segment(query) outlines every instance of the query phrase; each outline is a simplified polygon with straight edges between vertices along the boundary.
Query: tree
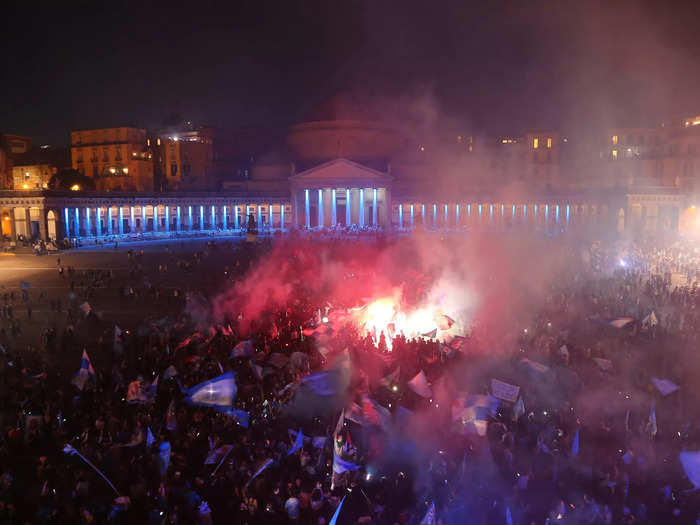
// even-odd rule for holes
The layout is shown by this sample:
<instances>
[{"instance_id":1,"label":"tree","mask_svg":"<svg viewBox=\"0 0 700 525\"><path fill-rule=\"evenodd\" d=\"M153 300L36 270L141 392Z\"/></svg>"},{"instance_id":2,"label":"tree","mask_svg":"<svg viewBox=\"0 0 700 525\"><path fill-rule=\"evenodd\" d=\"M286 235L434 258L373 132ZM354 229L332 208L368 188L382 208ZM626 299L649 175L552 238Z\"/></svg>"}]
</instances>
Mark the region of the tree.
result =
<instances>
[{"instance_id":1,"label":"tree","mask_svg":"<svg viewBox=\"0 0 700 525\"><path fill-rule=\"evenodd\" d=\"M71 168L66 168L53 175L48 183L49 189L62 191L67 190L89 191L96 189L94 180L93 179L82 174L76 170Z\"/></svg>"}]
</instances>

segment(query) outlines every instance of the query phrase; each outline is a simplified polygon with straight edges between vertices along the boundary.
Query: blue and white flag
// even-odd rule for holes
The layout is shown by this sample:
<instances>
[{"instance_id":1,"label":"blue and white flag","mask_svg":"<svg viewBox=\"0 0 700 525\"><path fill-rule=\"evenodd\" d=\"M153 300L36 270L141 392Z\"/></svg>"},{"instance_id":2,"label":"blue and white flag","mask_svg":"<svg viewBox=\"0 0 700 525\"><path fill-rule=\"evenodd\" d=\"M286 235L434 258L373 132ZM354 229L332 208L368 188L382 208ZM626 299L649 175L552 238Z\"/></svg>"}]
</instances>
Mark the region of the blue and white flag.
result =
<instances>
[{"instance_id":1,"label":"blue and white flag","mask_svg":"<svg viewBox=\"0 0 700 525\"><path fill-rule=\"evenodd\" d=\"M331 519L329 523L329 525L336 525L341 509L345 500L346 496L343 496Z\"/></svg>"},{"instance_id":2,"label":"blue and white flag","mask_svg":"<svg viewBox=\"0 0 700 525\"><path fill-rule=\"evenodd\" d=\"M680 454L680 460L686 475L695 488L700 488L700 452L698 451L693 452L689 451L682 451Z\"/></svg>"},{"instance_id":3,"label":"blue and white flag","mask_svg":"<svg viewBox=\"0 0 700 525\"><path fill-rule=\"evenodd\" d=\"M147 427L146 445L148 449L149 448L154 444L156 440L155 439L150 428L151 427Z\"/></svg>"},{"instance_id":4,"label":"blue and white flag","mask_svg":"<svg viewBox=\"0 0 700 525\"><path fill-rule=\"evenodd\" d=\"M655 407L655 401L652 401L649 417L649 420L647 424L647 430L652 436L652 437L656 435L658 430L656 418Z\"/></svg>"},{"instance_id":5,"label":"blue and white flag","mask_svg":"<svg viewBox=\"0 0 700 525\"><path fill-rule=\"evenodd\" d=\"M247 411L235 409L232 409L225 412L230 416L235 419L238 424L242 427L247 429L249 426L249 414Z\"/></svg>"},{"instance_id":6,"label":"blue and white flag","mask_svg":"<svg viewBox=\"0 0 700 525\"><path fill-rule=\"evenodd\" d=\"M246 487L257 477L266 469L273 463L273 459L268 459L252 476L246 484Z\"/></svg>"},{"instance_id":7,"label":"blue and white flag","mask_svg":"<svg viewBox=\"0 0 700 525\"><path fill-rule=\"evenodd\" d=\"M236 344L232 351L230 358L234 358L247 357L252 356L254 352L254 346L252 340L245 340Z\"/></svg>"},{"instance_id":8,"label":"blue and white flag","mask_svg":"<svg viewBox=\"0 0 700 525\"><path fill-rule=\"evenodd\" d=\"M662 396L666 396L680 389L680 387L671 381L667 379L661 379L653 377L652 376L651 381L655 387L662 395Z\"/></svg>"},{"instance_id":9,"label":"blue and white flag","mask_svg":"<svg viewBox=\"0 0 700 525\"><path fill-rule=\"evenodd\" d=\"M26 281L20 281L20 285L22 289L29 289L30 287L30 283Z\"/></svg>"},{"instance_id":10,"label":"blue and white flag","mask_svg":"<svg viewBox=\"0 0 700 525\"><path fill-rule=\"evenodd\" d=\"M579 435L580 429L577 429L573 440L571 453L571 457L575 457L578 456L580 443L579 438L580 440Z\"/></svg>"},{"instance_id":11,"label":"blue and white flag","mask_svg":"<svg viewBox=\"0 0 700 525\"><path fill-rule=\"evenodd\" d=\"M303 447L303 434L301 428L299 428L298 432L297 432L294 444L292 446L287 453L287 455L291 455Z\"/></svg>"},{"instance_id":12,"label":"blue and white flag","mask_svg":"<svg viewBox=\"0 0 700 525\"><path fill-rule=\"evenodd\" d=\"M83 350L80 367L77 373L73 376L72 382L79 390L83 390L86 382L90 379L95 379L96 375L91 363L88 355L86 351L87 350Z\"/></svg>"},{"instance_id":13,"label":"blue and white flag","mask_svg":"<svg viewBox=\"0 0 700 525\"><path fill-rule=\"evenodd\" d=\"M237 393L237 388L234 377L233 372L229 372L195 386L185 391L186 396L185 401L190 404L210 407L225 411L230 408Z\"/></svg>"},{"instance_id":14,"label":"blue and white flag","mask_svg":"<svg viewBox=\"0 0 700 525\"><path fill-rule=\"evenodd\" d=\"M344 472L357 470L361 468L361 466L356 464L349 461L344 460L334 451L333 468L333 472L336 474L341 474Z\"/></svg>"},{"instance_id":15,"label":"blue and white flag","mask_svg":"<svg viewBox=\"0 0 700 525\"><path fill-rule=\"evenodd\" d=\"M305 376L301 378L301 384L307 387L316 394L322 396L330 396L335 395L338 391L339 376L337 370L329 370Z\"/></svg>"},{"instance_id":16,"label":"blue and white flag","mask_svg":"<svg viewBox=\"0 0 700 525\"><path fill-rule=\"evenodd\" d=\"M437 521L436 516L436 512L435 503L433 502L428 509L428 510L423 518L420 523L420 525L436 525Z\"/></svg>"},{"instance_id":17,"label":"blue and white flag","mask_svg":"<svg viewBox=\"0 0 700 525\"><path fill-rule=\"evenodd\" d=\"M498 399L489 395L466 395L462 400L456 399L452 405L452 415L453 421L461 422L462 432L468 431L472 429L480 436L485 436L487 430L489 418L495 416L499 403Z\"/></svg>"}]
</instances>

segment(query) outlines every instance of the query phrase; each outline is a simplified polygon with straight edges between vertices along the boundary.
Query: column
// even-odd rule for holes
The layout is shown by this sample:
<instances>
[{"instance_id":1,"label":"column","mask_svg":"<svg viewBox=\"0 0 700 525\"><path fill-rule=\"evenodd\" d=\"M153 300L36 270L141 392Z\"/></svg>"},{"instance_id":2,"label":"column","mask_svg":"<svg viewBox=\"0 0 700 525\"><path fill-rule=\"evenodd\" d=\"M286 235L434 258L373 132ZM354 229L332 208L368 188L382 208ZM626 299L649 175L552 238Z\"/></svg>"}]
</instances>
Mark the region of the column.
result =
<instances>
[{"instance_id":1,"label":"column","mask_svg":"<svg viewBox=\"0 0 700 525\"><path fill-rule=\"evenodd\" d=\"M192 207L190 204L188 207L188 230L191 231L192 231L193 227L192 214Z\"/></svg>"},{"instance_id":2,"label":"column","mask_svg":"<svg viewBox=\"0 0 700 525\"><path fill-rule=\"evenodd\" d=\"M176 230L178 233L181 232L181 207L177 205L176 210Z\"/></svg>"},{"instance_id":3,"label":"column","mask_svg":"<svg viewBox=\"0 0 700 525\"><path fill-rule=\"evenodd\" d=\"M425 211L425 204L421 204L421 208L422 226L424 227L426 226Z\"/></svg>"},{"instance_id":4,"label":"column","mask_svg":"<svg viewBox=\"0 0 700 525\"><path fill-rule=\"evenodd\" d=\"M273 209L273 205L270 203L268 203L268 210L269 230L272 231L273 229L274 224Z\"/></svg>"},{"instance_id":5,"label":"column","mask_svg":"<svg viewBox=\"0 0 700 525\"><path fill-rule=\"evenodd\" d=\"M25 235L27 239L30 239L32 235L31 228L31 212L29 207L24 207L25 213Z\"/></svg>"},{"instance_id":6,"label":"column","mask_svg":"<svg viewBox=\"0 0 700 525\"><path fill-rule=\"evenodd\" d=\"M393 208L391 190L388 188L383 188L383 203L384 217L383 219L384 223L383 225L386 231L391 231L393 227L392 220L393 222Z\"/></svg>"},{"instance_id":7,"label":"column","mask_svg":"<svg viewBox=\"0 0 700 525\"><path fill-rule=\"evenodd\" d=\"M130 206L130 233L136 233L135 220L135 215L134 206Z\"/></svg>"},{"instance_id":8,"label":"column","mask_svg":"<svg viewBox=\"0 0 700 525\"><path fill-rule=\"evenodd\" d=\"M346 205L345 211L346 211L345 215L346 215L345 219L346 227L350 225L352 220L351 215L351 190L349 189L345 189Z\"/></svg>"},{"instance_id":9,"label":"column","mask_svg":"<svg viewBox=\"0 0 700 525\"><path fill-rule=\"evenodd\" d=\"M364 189L360 188L359 192L358 215L358 222L360 227L364 227L364 211L365 213L364 204Z\"/></svg>"},{"instance_id":10,"label":"column","mask_svg":"<svg viewBox=\"0 0 700 525\"><path fill-rule=\"evenodd\" d=\"M372 222L373 226L377 226L377 189L373 187L373 205L372 218Z\"/></svg>"},{"instance_id":11,"label":"column","mask_svg":"<svg viewBox=\"0 0 700 525\"><path fill-rule=\"evenodd\" d=\"M142 214L141 227L141 232L144 233L147 231L147 219L146 206L142 204L141 209Z\"/></svg>"},{"instance_id":12,"label":"column","mask_svg":"<svg viewBox=\"0 0 700 525\"><path fill-rule=\"evenodd\" d=\"M199 216L200 230L204 230L204 209L203 205L200 205L199 210Z\"/></svg>"},{"instance_id":13,"label":"column","mask_svg":"<svg viewBox=\"0 0 700 525\"><path fill-rule=\"evenodd\" d=\"M283 232L284 231L285 221L285 205L283 202L280 206L280 228Z\"/></svg>"},{"instance_id":14,"label":"column","mask_svg":"<svg viewBox=\"0 0 700 525\"><path fill-rule=\"evenodd\" d=\"M123 235L124 232L123 227L123 206L120 205L118 209L118 219L119 221L118 226L118 230L120 235Z\"/></svg>"},{"instance_id":15,"label":"column","mask_svg":"<svg viewBox=\"0 0 700 525\"><path fill-rule=\"evenodd\" d=\"M74 225L73 229L74 233L74 237L79 237L80 235L80 231L79 212L78 208L74 208L73 211L73 215L72 220Z\"/></svg>"},{"instance_id":16,"label":"column","mask_svg":"<svg viewBox=\"0 0 700 525\"><path fill-rule=\"evenodd\" d=\"M110 235L114 234L113 233L112 213L112 209L111 205L107 207L108 233Z\"/></svg>"},{"instance_id":17,"label":"column","mask_svg":"<svg viewBox=\"0 0 700 525\"><path fill-rule=\"evenodd\" d=\"M336 226L337 224L337 214L336 193L336 189L332 189L331 192L331 226Z\"/></svg>"},{"instance_id":18,"label":"column","mask_svg":"<svg viewBox=\"0 0 700 525\"><path fill-rule=\"evenodd\" d=\"M292 193L293 198L292 201L293 210L292 208L293 216L293 227L296 228L298 227L299 216L298 209L298 189L294 186Z\"/></svg>"},{"instance_id":19,"label":"column","mask_svg":"<svg viewBox=\"0 0 700 525\"><path fill-rule=\"evenodd\" d=\"M227 218L227 209L225 205L221 208L223 230L225 231L228 229Z\"/></svg>"},{"instance_id":20,"label":"column","mask_svg":"<svg viewBox=\"0 0 700 525\"><path fill-rule=\"evenodd\" d=\"M170 206L166 204L165 209L165 230L166 232L170 232L170 218L169 214Z\"/></svg>"},{"instance_id":21,"label":"column","mask_svg":"<svg viewBox=\"0 0 700 525\"><path fill-rule=\"evenodd\" d=\"M433 219L432 224L434 229L437 225L437 205L435 202L433 205Z\"/></svg>"},{"instance_id":22,"label":"column","mask_svg":"<svg viewBox=\"0 0 700 525\"><path fill-rule=\"evenodd\" d=\"M449 206L448 204L444 204L444 227L447 228L449 227Z\"/></svg>"},{"instance_id":23,"label":"column","mask_svg":"<svg viewBox=\"0 0 700 525\"><path fill-rule=\"evenodd\" d=\"M48 212L44 208L39 208L39 233L41 240L48 241L47 213Z\"/></svg>"},{"instance_id":24,"label":"column","mask_svg":"<svg viewBox=\"0 0 700 525\"><path fill-rule=\"evenodd\" d=\"M456 204L455 211L455 227L458 228L459 228L460 224L460 205L458 204ZM491 213L493 209L494 208L491 208Z\"/></svg>"},{"instance_id":25,"label":"column","mask_svg":"<svg viewBox=\"0 0 700 525\"><path fill-rule=\"evenodd\" d=\"M96 208L96 235L101 237L102 233L102 224L101 211L101 207L99 206L97 207Z\"/></svg>"},{"instance_id":26,"label":"column","mask_svg":"<svg viewBox=\"0 0 700 525\"><path fill-rule=\"evenodd\" d=\"M304 191L305 201L305 226L306 228L310 228L310 215L309 194L309 189L305 189Z\"/></svg>"},{"instance_id":27,"label":"column","mask_svg":"<svg viewBox=\"0 0 700 525\"><path fill-rule=\"evenodd\" d=\"M401 204L399 204L398 210L399 224L399 228L402 229L403 227L403 205Z\"/></svg>"},{"instance_id":28,"label":"column","mask_svg":"<svg viewBox=\"0 0 700 525\"><path fill-rule=\"evenodd\" d=\"M566 207L566 221L567 229L570 223L570 205L567 204Z\"/></svg>"},{"instance_id":29,"label":"column","mask_svg":"<svg viewBox=\"0 0 700 525\"><path fill-rule=\"evenodd\" d=\"M410 228L413 229L414 227L414 204L410 204Z\"/></svg>"},{"instance_id":30,"label":"column","mask_svg":"<svg viewBox=\"0 0 700 525\"><path fill-rule=\"evenodd\" d=\"M216 222L216 218L215 207L213 204L211 207L211 228L212 230L216 230L217 225Z\"/></svg>"},{"instance_id":31,"label":"column","mask_svg":"<svg viewBox=\"0 0 700 525\"><path fill-rule=\"evenodd\" d=\"M256 205L257 211L257 227L260 232L262 228L262 217L261 206L259 203Z\"/></svg>"},{"instance_id":32,"label":"column","mask_svg":"<svg viewBox=\"0 0 700 525\"><path fill-rule=\"evenodd\" d=\"M556 205L555 212L555 220L556 224L559 224L559 205Z\"/></svg>"},{"instance_id":33,"label":"column","mask_svg":"<svg viewBox=\"0 0 700 525\"><path fill-rule=\"evenodd\" d=\"M152 208L153 210L153 231L157 233L159 231L158 224L158 204L154 204Z\"/></svg>"},{"instance_id":34,"label":"column","mask_svg":"<svg viewBox=\"0 0 700 525\"><path fill-rule=\"evenodd\" d=\"M238 209L238 205L234 205L233 209L234 213L234 229L237 230L239 229L239 220Z\"/></svg>"},{"instance_id":35,"label":"column","mask_svg":"<svg viewBox=\"0 0 700 525\"><path fill-rule=\"evenodd\" d=\"M324 227L323 206L323 191L322 189L318 189L318 225L319 229Z\"/></svg>"}]
</instances>

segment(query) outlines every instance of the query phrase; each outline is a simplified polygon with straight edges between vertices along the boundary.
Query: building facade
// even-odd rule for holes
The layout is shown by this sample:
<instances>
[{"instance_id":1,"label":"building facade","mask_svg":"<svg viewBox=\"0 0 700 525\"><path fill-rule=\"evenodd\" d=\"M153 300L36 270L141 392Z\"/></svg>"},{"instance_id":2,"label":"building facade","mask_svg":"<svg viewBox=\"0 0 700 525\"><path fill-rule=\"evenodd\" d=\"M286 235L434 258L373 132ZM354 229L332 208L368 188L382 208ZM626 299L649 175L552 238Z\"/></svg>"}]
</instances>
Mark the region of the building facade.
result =
<instances>
[{"instance_id":1,"label":"building facade","mask_svg":"<svg viewBox=\"0 0 700 525\"><path fill-rule=\"evenodd\" d=\"M146 135L146 130L132 127L111 128L76 131L71 132L71 151L72 167L83 175L94 179L97 189L101 191L154 191L154 178L153 155L150 149L150 142Z\"/></svg>"},{"instance_id":2,"label":"building facade","mask_svg":"<svg viewBox=\"0 0 700 525\"><path fill-rule=\"evenodd\" d=\"M156 181L156 187L164 191L198 190L215 189L213 176L214 160L214 133L213 128L204 126L196 127L187 122L186 125L158 132L155 137L150 139L154 154Z\"/></svg>"}]
</instances>

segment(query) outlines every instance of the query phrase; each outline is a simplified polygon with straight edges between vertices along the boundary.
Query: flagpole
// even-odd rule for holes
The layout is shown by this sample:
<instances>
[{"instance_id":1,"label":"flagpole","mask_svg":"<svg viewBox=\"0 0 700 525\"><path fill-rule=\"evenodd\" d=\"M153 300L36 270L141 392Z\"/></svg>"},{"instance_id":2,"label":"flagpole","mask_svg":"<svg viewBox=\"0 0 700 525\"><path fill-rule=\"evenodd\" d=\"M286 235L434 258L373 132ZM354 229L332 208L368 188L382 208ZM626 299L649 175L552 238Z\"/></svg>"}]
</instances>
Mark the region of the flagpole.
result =
<instances>
[{"instance_id":1,"label":"flagpole","mask_svg":"<svg viewBox=\"0 0 700 525\"><path fill-rule=\"evenodd\" d=\"M120 497L120 493L108 478L89 460L84 456L77 450L68 444L64 450L65 451L72 455L73 453L78 455L81 459L97 472L103 479L114 491L118 497Z\"/></svg>"},{"instance_id":2,"label":"flagpole","mask_svg":"<svg viewBox=\"0 0 700 525\"><path fill-rule=\"evenodd\" d=\"M217 466L213 471L211 474L212 478L214 476L220 467L224 462L234 448L232 444L230 449L226 452Z\"/></svg>"}]
</instances>

